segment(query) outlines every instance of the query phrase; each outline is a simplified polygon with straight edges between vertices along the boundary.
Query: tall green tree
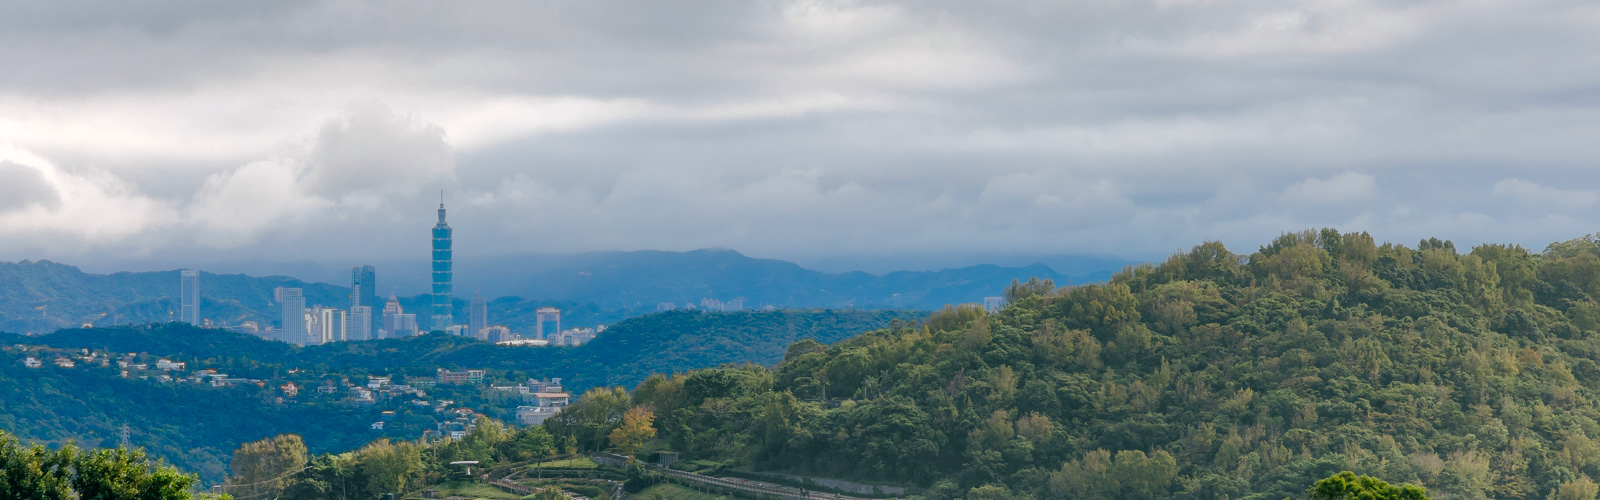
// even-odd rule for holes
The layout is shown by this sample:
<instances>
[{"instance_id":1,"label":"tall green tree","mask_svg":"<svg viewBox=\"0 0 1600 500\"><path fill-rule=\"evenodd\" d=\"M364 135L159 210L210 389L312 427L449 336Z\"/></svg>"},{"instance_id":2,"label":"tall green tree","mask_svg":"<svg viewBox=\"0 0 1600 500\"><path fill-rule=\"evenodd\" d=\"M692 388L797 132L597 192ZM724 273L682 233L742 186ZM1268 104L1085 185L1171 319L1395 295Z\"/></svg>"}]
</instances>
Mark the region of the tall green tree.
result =
<instances>
[{"instance_id":1,"label":"tall green tree","mask_svg":"<svg viewBox=\"0 0 1600 500\"><path fill-rule=\"evenodd\" d=\"M230 466L233 472L227 490L237 496L270 496L280 493L293 484L296 473L305 468L308 461L308 451L300 435L283 434L269 438L243 444L235 450Z\"/></svg>"}]
</instances>

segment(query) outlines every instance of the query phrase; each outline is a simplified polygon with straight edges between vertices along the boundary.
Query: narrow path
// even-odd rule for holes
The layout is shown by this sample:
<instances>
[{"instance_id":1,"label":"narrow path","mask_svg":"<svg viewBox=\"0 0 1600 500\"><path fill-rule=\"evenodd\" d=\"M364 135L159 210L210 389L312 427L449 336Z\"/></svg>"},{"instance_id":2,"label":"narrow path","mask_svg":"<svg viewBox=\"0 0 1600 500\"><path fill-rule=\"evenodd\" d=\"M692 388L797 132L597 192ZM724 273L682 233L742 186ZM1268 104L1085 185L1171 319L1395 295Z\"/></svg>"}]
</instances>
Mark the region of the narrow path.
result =
<instances>
[{"instance_id":1,"label":"narrow path","mask_svg":"<svg viewBox=\"0 0 1600 500\"><path fill-rule=\"evenodd\" d=\"M793 487L779 485L757 481L750 481L709 476L666 468L653 464L646 463L645 466L652 470L686 480L714 486L773 496L782 499L849 500L877 500L832 493L815 492ZM596 453L591 456L597 461L626 463L629 457L607 453Z\"/></svg>"}]
</instances>

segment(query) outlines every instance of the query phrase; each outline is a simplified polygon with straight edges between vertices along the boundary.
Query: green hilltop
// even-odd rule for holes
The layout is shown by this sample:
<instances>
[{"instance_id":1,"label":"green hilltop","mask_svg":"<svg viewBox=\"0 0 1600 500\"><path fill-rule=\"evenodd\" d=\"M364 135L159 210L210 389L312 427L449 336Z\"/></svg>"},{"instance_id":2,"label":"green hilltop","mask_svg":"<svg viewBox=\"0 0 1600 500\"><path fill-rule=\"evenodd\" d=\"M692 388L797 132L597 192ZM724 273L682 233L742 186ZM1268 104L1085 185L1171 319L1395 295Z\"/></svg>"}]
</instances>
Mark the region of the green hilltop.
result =
<instances>
[{"instance_id":1,"label":"green hilltop","mask_svg":"<svg viewBox=\"0 0 1600 500\"><path fill-rule=\"evenodd\" d=\"M769 470L925 487L925 498L1260 499L1303 498L1308 485L1346 470L1425 487L1437 498L1535 499L1592 497L1600 469L1600 240L1592 236L1552 245L1541 253L1505 245L1480 245L1463 253L1451 243L1430 238L1415 247L1377 243L1366 234L1326 230L1287 234L1250 255L1235 254L1217 242L1205 243L1158 264L1130 267L1106 283L1059 289L1042 282L1015 284L1008 292L1011 305L993 316L975 307L947 308L916 326L898 325L830 345L794 344L777 368L729 367L651 378L631 392L632 404L653 410L659 448L679 451L688 459L721 461L728 469ZM570 437L586 448L608 448L608 424L570 411L545 424L558 441Z\"/></svg>"}]
</instances>

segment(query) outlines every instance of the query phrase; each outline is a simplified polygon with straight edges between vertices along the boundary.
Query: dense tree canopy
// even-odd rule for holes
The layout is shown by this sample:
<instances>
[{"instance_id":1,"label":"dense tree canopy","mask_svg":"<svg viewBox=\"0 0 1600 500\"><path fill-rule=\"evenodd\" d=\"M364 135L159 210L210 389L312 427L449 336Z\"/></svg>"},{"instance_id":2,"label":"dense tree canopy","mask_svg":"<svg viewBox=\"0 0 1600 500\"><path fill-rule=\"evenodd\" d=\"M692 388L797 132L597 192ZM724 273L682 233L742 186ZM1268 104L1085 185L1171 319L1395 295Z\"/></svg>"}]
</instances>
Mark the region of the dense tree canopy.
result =
<instances>
[{"instance_id":1,"label":"dense tree canopy","mask_svg":"<svg viewBox=\"0 0 1600 500\"><path fill-rule=\"evenodd\" d=\"M38 445L24 446L8 433L0 430L0 498L16 499L65 500L73 499L94 500L187 500L197 498L216 498L209 495L197 495L191 489L197 480L194 476L181 473L172 467L151 462L142 451L123 448L84 450L70 444L52 451Z\"/></svg>"},{"instance_id":2,"label":"dense tree canopy","mask_svg":"<svg viewBox=\"0 0 1600 500\"><path fill-rule=\"evenodd\" d=\"M1414 247L1376 243L1369 235L1324 230L1286 234L1251 255L1237 255L1218 243L1207 242L1158 264L1131 267L1102 284L1038 291L1038 283L1013 285L1010 306L992 316L975 307L947 307L917 326L899 324L829 346L795 345L776 368L727 367L651 377L633 391L631 404L653 407L661 445L693 457L726 460L756 468L920 485L931 499L957 497L1271 499L1306 496L1309 484L1346 470L1423 486L1440 498L1591 498L1600 455L1600 237L1561 242L1538 254L1516 246L1482 245L1461 253L1452 242L1429 239ZM574 432L552 426L558 441Z\"/></svg>"}]
</instances>

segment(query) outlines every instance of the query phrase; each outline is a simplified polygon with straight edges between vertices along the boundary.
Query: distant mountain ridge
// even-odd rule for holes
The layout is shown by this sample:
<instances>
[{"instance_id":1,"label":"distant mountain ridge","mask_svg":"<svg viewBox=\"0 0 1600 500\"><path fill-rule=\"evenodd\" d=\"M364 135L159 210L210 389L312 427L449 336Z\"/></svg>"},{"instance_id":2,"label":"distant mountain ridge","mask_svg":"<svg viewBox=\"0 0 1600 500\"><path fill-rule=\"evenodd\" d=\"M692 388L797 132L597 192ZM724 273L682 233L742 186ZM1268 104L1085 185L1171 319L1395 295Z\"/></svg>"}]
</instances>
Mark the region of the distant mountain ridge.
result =
<instances>
[{"instance_id":1,"label":"distant mountain ridge","mask_svg":"<svg viewBox=\"0 0 1600 500\"><path fill-rule=\"evenodd\" d=\"M748 306L896 308L936 309L946 304L981 301L984 296L999 295L1010 280L1034 277L1079 283L1104 280L1125 264L1106 265L1104 269L1077 276L1064 275L1043 264L1015 267L979 265L933 271L899 271L878 275L862 272L826 273L781 260L750 257L728 249L706 249L683 252L652 251L598 252L556 257L544 256L465 260L457 264L458 285L474 282L501 282L494 289L503 294L532 299L590 302L619 307L653 306L659 302L698 303L703 297L723 300L744 297Z\"/></svg>"},{"instance_id":2,"label":"distant mountain ridge","mask_svg":"<svg viewBox=\"0 0 1600 500\"><path fill-rule=\"evenodd\" d=\"M708 298L726 301L742 297L750 309L768 305L783 308L887 308L932 310L951 303L973 302L1001 294L1006 282L1036 276L1064 284L1104 280L1114 268L1079 276L1065 276L1044 265L1013 267L981 265L935 271L898 271L879 276L862 272L824 273L781 260L752 258L731 250L713 249L684 252L650 251L588 253L563 256L536 256L462 260L457 266L458 313L462 318L470 290L483 289L501 297L490 302L491 320L519 330L531 326L533 309L540 306L562 307L566 325L584 326L615 321L652 311L663 301L682 307ZM0 262L0 331L47 332L89 323L99 325L166 322L177 318L178 271L86 273L73 265L44 261ZM201 273L202 317L234 324L250 319L276 325L279 316L272 292L276 286L305 288L307 305L348 306L349 287L279 276L254 277L240 274ZM405 271L378 268L379 291L393 290L393 283L406 282ZM407 310L420 310L424 302L421 294L400 297Z\"/></svg>"}]
</instances>

